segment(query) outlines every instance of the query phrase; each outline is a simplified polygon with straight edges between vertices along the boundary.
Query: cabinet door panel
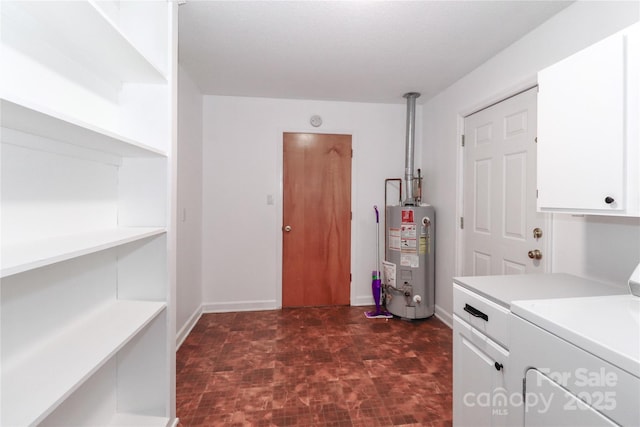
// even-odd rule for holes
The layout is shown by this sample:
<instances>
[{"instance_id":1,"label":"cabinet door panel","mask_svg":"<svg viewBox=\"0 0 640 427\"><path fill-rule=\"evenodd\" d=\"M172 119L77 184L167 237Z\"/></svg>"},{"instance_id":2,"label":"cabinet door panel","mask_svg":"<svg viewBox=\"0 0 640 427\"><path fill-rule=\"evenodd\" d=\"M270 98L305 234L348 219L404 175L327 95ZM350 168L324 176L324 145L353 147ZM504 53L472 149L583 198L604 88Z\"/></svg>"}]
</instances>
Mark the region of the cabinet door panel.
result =
<instances>
[{"instance_id":1,"label":"cabinet door panel","mask_svg":"<svg viewBox=\"0 0 640 427\"><path fill-rule=\"evenodd\" d=\"M543 209L572 209L618 211L625 209L625 170L624 165L625 137L624 107L625 103L624 36L619 34L594 45L540 72L538 76L539 83L538 150L538 208ZM614 199L613 203L604 202L607 197Z\"/></svg>"},{"instance_id":2,"label":"cabinet door panel","mask_svg":"<svg viewBox=\"0 0 640 427\"><path fill-rule=\"evenodd\" d=\"M454 383L453 410L453 420L456 426L493 426L506 425L508 412L508 401L509 397L505 386L504 369L508 357L505 351L486 337L458 318L454 315L454 364L453 379ZM500 371L496 367L496 363L502 365Z\"/></svg>"}]
</instances>

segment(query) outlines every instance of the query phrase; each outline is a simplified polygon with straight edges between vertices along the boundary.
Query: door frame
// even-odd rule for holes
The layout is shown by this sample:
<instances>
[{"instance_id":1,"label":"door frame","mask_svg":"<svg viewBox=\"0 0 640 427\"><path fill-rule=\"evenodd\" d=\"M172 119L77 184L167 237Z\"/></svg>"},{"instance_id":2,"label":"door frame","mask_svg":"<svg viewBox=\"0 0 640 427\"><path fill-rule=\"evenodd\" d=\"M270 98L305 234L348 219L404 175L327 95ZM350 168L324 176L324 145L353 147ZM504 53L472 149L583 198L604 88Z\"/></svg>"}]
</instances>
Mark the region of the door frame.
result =
<instances>
[{"instance_id":1,"label":"door frame","mask_svg":"<svg viewBox=\"0 0 640 427\"><path fill-rule=\"evenodd\" d=\"M537 75L533 75L517 84L497 92L485 98L458 111L457 117L456 144L457 149L456 180L456 226L455 241L456 249L454 259L454 266L455 276L463 276L464 243L463 231L460 227L460 219L464 213L464 150L461 145L462 137L464 134L464 123L467 116L485 109L528 90L538 86ZM553 213L544 214L544 235L546 238L542 244L541 249L546 259L544 273L549 273L553 271L552 267L553 255L552 251L553 229Z\"/></svg>"},{"instance_id":2,"label":"door frame","mask_svg":"<svg viewBox=\"0 0 640 427\"><path fill-rule=\"evenodd\" d=\"M276 213L276 232L278 236L275 249L276 259L276 308L282 309L283 256L282 227L283 223L284 165L283 151L284 147L284 133L332 134L351 135L351 144L354 155L351 162L351 211L353 215L351 222L351 239L350 243L351 251L350 267L352 276L350 286L350 306L358 305L356 288L355 284L364 279L357 270L359 256L355 251L358 232L357 221L353 221L356 216L355 203L357 199L357 188L355 184L358 168L357 155L358 151L358 133L352 129L323 128L300 129L292 128L279 128L276 136L277 140L276 167L278 178L278 194L275 201Z\"/></svg>"}]
</instances>

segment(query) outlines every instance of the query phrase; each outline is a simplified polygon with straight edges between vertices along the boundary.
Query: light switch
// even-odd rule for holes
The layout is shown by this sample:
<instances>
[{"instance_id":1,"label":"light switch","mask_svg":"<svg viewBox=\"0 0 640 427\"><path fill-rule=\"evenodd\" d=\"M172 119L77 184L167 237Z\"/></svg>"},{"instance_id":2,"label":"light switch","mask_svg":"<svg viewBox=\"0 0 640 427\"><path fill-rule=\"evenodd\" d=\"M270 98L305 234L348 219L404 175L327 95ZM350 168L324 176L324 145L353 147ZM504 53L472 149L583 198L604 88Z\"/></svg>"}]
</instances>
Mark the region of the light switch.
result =
<instances>
[{"instance_id":1,"label":"light switch","mask_svg":"<svg viewBox=\"0 0 640 427\"><path fill-rule=\"evenodd\" d=\"M274 205L274 200L273 195L269 194L267 196L267 205Z\"/></svg>"}]
</instances>

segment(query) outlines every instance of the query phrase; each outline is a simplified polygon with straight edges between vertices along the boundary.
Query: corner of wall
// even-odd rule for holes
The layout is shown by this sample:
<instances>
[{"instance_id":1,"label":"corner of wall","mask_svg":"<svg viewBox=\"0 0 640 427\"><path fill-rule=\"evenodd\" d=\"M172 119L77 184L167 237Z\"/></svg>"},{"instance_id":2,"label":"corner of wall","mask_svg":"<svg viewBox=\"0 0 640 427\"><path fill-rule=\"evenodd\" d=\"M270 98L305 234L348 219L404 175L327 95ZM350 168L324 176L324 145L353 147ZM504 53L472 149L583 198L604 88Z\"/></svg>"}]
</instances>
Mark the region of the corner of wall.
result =
<instances>
[{"instance_id":1,"label":"corner of wall","mask_svg":"<svg viewBox=\"0 0 640 427\"><path fill-rule=\"evenodd\" d=\"M453 329L453 316L445 310L439 306L437 305L436 304L435 311L435 316L448 326L451 329Z\"/></svg>"},{"instance_id":2,"label":"corner of wall","mask_svg":"<svg viewBox=\"0 0 640 427\"><path fill-rule=\"evenodd\" d=\"M177 166L178 182L178 195L175 210L178 216L177 229L178 244L176 258L177 267L176 314L177 341L179 345L184 340L202 312L202 247L201 243L202 229L202 188L203 184L202 167L203 130L202 132L203 95L187 71L179 64L178 140L179 145Z\"/></svg>"},{"instance_id":3,"label":"corner of wall","mask_svg":"<svg viewBox=\"0 0 640 427\"><path fill-rule=\"evenodd\" d=\"M203 312L201 306L196 309L185 323L176 334L176 352L177 352L199 320Z\"/></svg>"}]
</instances>

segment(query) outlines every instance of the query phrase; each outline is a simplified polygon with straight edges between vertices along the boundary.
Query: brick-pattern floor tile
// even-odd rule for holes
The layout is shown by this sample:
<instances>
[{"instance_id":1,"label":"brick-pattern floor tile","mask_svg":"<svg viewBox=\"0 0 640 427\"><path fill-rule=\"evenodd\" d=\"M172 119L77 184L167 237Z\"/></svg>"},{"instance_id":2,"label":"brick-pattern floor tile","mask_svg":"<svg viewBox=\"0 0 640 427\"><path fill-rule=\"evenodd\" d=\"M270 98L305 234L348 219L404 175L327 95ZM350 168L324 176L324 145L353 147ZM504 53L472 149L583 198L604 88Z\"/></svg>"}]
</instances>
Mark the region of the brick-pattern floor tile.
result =
<instances>
[{"instance_id":1,"label":"brick-pattern floor tile","mask_svg":"<svg viewBox=\"0 0 640 427\"><path fill-rule=\"evenodd\" d=\"M210 314L203 315L177 353L177 412L181 426L265 426L373 427L378 426L451 426L452 415L452 331L435 317L411 322L394 319L367 319L363 314L369 307L315 307L266 311Z\"/></svg>"}]
</instances>

